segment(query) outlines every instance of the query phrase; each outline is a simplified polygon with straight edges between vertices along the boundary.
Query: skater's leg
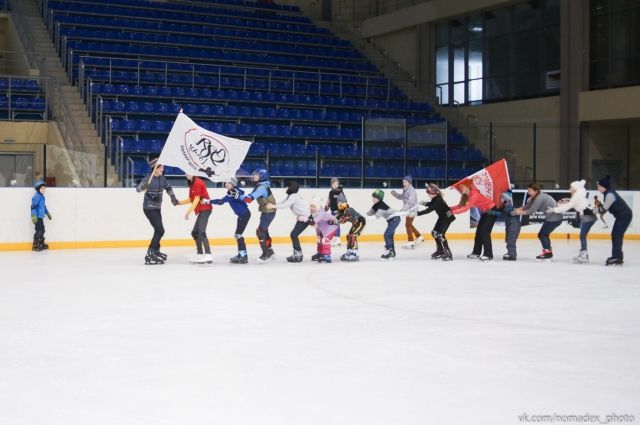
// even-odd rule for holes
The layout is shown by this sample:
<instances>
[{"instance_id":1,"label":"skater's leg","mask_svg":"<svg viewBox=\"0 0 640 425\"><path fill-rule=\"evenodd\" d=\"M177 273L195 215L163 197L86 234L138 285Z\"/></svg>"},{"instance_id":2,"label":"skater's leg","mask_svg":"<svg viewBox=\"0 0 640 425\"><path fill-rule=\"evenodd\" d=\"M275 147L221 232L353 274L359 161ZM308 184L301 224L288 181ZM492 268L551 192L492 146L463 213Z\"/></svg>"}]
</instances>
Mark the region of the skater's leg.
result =
<instances>
[{"instance_id":1,"label":"skater's leg","mask_svg":"<svg viewBox=\"0 0 640 425\"><path fill-rule=\"evenodd\" d=\"M495 215L487 214L482 215L484 219L483 225L481 229L481 235L482 245L485 257L493 258L492 244L491 233L494 225L497 218Z\"/></svg>"},{"instance_id":2,"label":"skater's leg","mask_svg":"<svg viewBox=\"0 0 640 425\"><path fill-rule=\"evenodd\" d=\"M518 239L521 227L518 217L508 217L506 221L505 237L506 241L508 255L512 258L517 258L517 239Z\"/></svg>"},{"instance_id":3,"label":"skater's leg","mask_svg":"<svg viewBox=\"0 0 640 425\"><path fill-rule=\"evenodd\" d=\"M587 251L588 247L587 238L588 234L595 223L595 220L591 220L591 221L584 222L586 221L581 221L580 232L580 236L581 251Z\"/></svg>"},{"instance_id":4,"label":"skater's leg","mask_svg":"<svg viewBox=\"0 0 640 425\"><path fill-rule=\"evenodd\" d=\"M297 221L293 229L290 234L290 238L291 238L294 252L295 251L301 252L301 247L299 239L299 235L309 226L308 222Z\"/></svg>"},{"instance_id":5,"label":"skater's leg","mask_svg":"<svg viewBox=\"0 0 640 425\"><path fill-rule=\"evenodd\" d=\"M406 216L405 221L405 227L408 239L409 243L410 242L414 241L414 231L413 222L414 218L412 217Z\"/></svg>"},{"instance_id":6,"label":"skater's leg","mask_svg":"<svg viewBox=\"0 0 640 425\"><path fill-rule=\"evenodd\" d=\"M384 233L385 249L394 249L394 235L397 228L400 222L400 217L395 217L387 221L387 228Z\"/></svg>"},{"instance_id":7,"label":"skater's leg","mask_svg":"<svg viewBox=\"0 0 640 425\"><path fill-rule=\"evenodd\" d=\"M154 233L150 243L149 248L158 251L160 248L160 241L164 234L164 229L162 221L161 211L157 210L145 209L144 211L145 215L148 219L154 230Z\"/></svg>"},{"instance_id":8,"label":"skater's leg","mask_svg":"<svg viewBox=\"0 0 640 425\"><path fill-rule=\"evenodd\" d=\"M482 238L482 229L486 220L487 214L482 214L477 224L476 231L474 237L474 244L472 252L472 255L480 256L482 253L482 245L483 247Z\"/></svg>"},{"instance_id":9,"label":"skater's leg","mask_svg":"<svg viewBox=\"0 0 640 425\"><path fill-rule=\"evenodd\" d=\"M269 234L268 229L271 223L275 217L275 212L268 212L270 213L262 212L260 218L259 226L257 230L257 236L264 255L266 255L271 247L271 239Z\"/></svg>"},{"instance_id":10,"label":"skater's leg","mask_svg":"<svg viewBox=\"0 0 640 425\"><path fill-rule=\"evenodd\" d=\"M234 236L237 242L239 252L246 252L246 244L244 239L243 234L248 224L251 214L247 213L248 214L242 215L237 217L237 222L235 231Z\"/></svg>"},{"instance_id":11,"label":"skater's leg","mask_svg":"<svg viewBox=\"0 0 640 425\"><path fill-rule=\"evenodd\" d=\"M543 250L551 250L550 234L563 222L561 221L557 221L553 222L549 221L545 221L542 226L538 234L538 237L542 245Z\"/></svg>"},{"instance_id":12,"label":"skater's leg","mask_svg":"<svg viewBox=\"0 0 640 425\"><path fill-rule=\"evenodd\" d=\"M195 225L193 230L196 234L196 240L197 250L199 254L205 253L206 254L210 254L210 248L209 241L206 234L206 230L211 213L210 209L209 211L202 211L198 214Z\"/></svg>"},{"instance_id":13,"label":"skater's leg","mask_svg":"<svg viewBox=\"0 0 640 425\"><path fill-rule=\"evenodd\" d=\"M624 234L631 223L632 216L631 212L623 215L617 216L613 226L611 235L612 241L612 258L623 260L623 252L622 250Z\"/></svg>"}]
</instances>

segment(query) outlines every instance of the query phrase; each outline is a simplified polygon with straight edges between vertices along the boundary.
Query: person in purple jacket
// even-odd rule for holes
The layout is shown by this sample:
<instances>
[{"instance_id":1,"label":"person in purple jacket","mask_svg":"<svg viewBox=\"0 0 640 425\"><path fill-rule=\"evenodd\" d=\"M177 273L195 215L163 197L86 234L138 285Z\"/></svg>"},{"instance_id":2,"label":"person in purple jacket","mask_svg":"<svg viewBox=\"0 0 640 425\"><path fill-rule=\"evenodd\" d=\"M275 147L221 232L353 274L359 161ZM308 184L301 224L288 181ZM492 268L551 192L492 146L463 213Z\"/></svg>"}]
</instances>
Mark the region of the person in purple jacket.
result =
<instances>
[{"instance_id":1,"label":"person in purple jacket","mask_svg":"<svg viewBox=\"0 0 640 425\"><path fill-rule=\"evenodd\" d=\"M332 263L331 252L331 242L338 230L338 226L336 218L330 211L325 211L323 207L324 203L319 198L314 198L310 204L311 217L310 222L316 227L317 241L317 253L312 256L312 261Z\"/></svg>"}]
</instances>

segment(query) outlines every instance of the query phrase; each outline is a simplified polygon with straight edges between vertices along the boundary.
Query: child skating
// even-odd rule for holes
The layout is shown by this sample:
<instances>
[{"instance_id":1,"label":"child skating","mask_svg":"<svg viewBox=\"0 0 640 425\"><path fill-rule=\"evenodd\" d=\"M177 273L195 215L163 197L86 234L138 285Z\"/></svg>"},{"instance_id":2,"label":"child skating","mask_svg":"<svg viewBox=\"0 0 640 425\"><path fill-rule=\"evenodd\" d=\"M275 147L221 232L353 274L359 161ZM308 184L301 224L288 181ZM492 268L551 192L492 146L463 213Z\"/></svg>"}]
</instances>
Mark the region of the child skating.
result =
<instances>
[{"instance_id":1,"label":"child skating","mask_svg":"<svg viewBox=\"0 0 640 425\"><path fill-rule=\"evenodd\" d=\"M400 211L406 212L405 225L407 234L408 242L402 246L404 248L413 249L415 245L423 242L423 237L413 224L416 214L418 204L417 201L417 194L415 189L412 185L412 177L409 174L402 179L403 190L401 194L393 190L391 192L392 196L403 201L403 205Z\"/></svg>"},{"instance_id":2,"label":"child skating","mask_svg":"<svg viewBox=\"0 0 640 425\"><path fill-rule=\"evenodd\" d=\"M35 231L33 239L32 250L35 251L41 251L49 248L45 241L44 235L45 233L44 219L45 215L50 221L52 217L46 206L45 194L46 188L46 183L42 180L37 180L34 186L36 192L33 196L31 202L31 218L32 222L35 226Z\"/></svg>"},{"instance_id":3,"label":"child skating","mask_svg":"<svg viewBox=\"0 0 640 425\"><path fill-rule=\"evenodd\" d=\"M373 206L367 213L368 216L374 216L377 218L384 218L387 222L387 227L384 233L385 251L380 257L385 260L395 258L396 254L394 242L394 237L395 231L401 220L399 215L403 215L390 207L383 201L384 197L384 190L376 189L372 194L372 198Z\"/></svg>"},{"instance_id":4,"label":"child skating","mask_svg":"<svg viewBox=\"0 0 640 425\"><path fill-rule=\"evenodd\" d=\"M247 204L244 200L238 199L244 196L244 191L238 187L238 181L236 177L231 177L225 185L227 192L223 198L211 200L211 204L222 205L227 202L237 217L236 224L236 228L234 234L237 244L238 254L230 259L229 262L235 264L248 264L248 257L246 245L243 234L250 219L251 215Z\"/></svg>"},{"instance_id":5,"label":"child skating","mask_svg":"<svg viewBox=\"0 0 640 425\"><path fill-rule=\"evenodd\" d=\"M343 188L340 184L340 180L336 177L331 179L331 188L328 195L326 204L325 209L329 210L334 216L338 213L338 197L345 196ZM341 243L340 237L341 235L339 224L338 229L336 235L332 241L332 246L339 246Z\"/></svg>"},{"instance_id":6,"label":"child skating","mask_svg":"<svg viewBox=\"0 0 640 425\"><path fill-rule=\"evenodd\" d=\"M443 198L440 190L438 186L434 184L428 184L426 190L427 194L430 199L429 202L420 203L428 208L417 213L418 217L435 211L438 218L431 233L436 243L436 251L431 255L431 259L440 259L448 261L453 259L446 237L446 233L451 223L455 220L455 216L446 202Z\"/></svg>"},{"instance_id":7,"label":"child skating","mask_svg":"<svg viewBox=\"0 0 640 425\"><path fill-rule=\"evenodd\" d=\"M331 263L332 262L331 251L332 244L331 243L336 234L338 227L336 217L330 212L323 209L323 204L320 199L315 199L310 203L310 207L312 222L316 229L317 241L317 253L312 256L312 261Z\"/></svg>"},{"instance_id":8,"label":"child skating","mask_svg":"<svg viewBox=\"0 0 640 425\"><path fill-rule=\"evenodd\" d=\"M259 243L262 250L262 254L259 258L259 262L265 262L273 258L274 254L272 247L272 240L269 234L269 227L276 215L276 211L267 207L268 204L276 204L276 200L271 191L271 184L268 173L266 169L256 169L252 174L251 178L255 186L252 192L247 195L238 193L238 199L250 204L254 200L259 204L260 218L259 225L256 232Z\"/></svg>"},{"instance_id":9,"label":"child skating","mask_svg":"<svg viewBox=\"0 0 640 425\"><path fill-rule=\"evenodd\" d=\"M347 250L340 258L341 261L354 262L359 261L358 243L358 239L366 224L366 219L348 204L346 196L340 195L337 199L338 215L337 213L336 218L340 224L351 223L351 227L347 236Z\"/></svg>"},{"instance_id":10,"label":"child skating","mask_svg":"<svg viewBox=\"0 0 640 425\"><path fill-rule=\"evenodd\" d=\"M191 205L185 215L185 220L188 220L193 211L197 217L191 235L195 242L196 246L196 256L190 259L190 262L196 264L212 264L212 258L209 241L206 234L207 225L213 208L209 202L209 196L206 185L203 180L195 176L186 175L186 179L189 187L189 195L187 199L180 201L180 205Z\"/></svg>"},{"instance_id":11,"label":"child skating","mask_svg":"<svg viewBox=\"0 0 640 425\"><path fill-rule=\"evenodd\" d=\"M501 197L502 203L502 211L505 218L505 238L507 253L503 255L503 261L517 261L517 240L519 236L521 228L520 216L516 213L513 201L513 194L511 190L507 191L502 193Z\"/></svg>"},{"instance_id":12,"label":"child skating","mask_svg":"<svg viewBox=\"0 0 640 425\"><path fill-rule=\"evenodd\" d=\"M289 181L287 187L285 200L275 205L270 203L265 206L269 209L279 209L290 208L296 219L296 222L290 234L293 247L293 254L286 259L291 263L297 263L302 262L303 258L302 250L299 239L299 235L309 226L309 217L311 213L309 206L304 200L299 193L299 184L295 181Z\"/></svg>"}]
</instances>

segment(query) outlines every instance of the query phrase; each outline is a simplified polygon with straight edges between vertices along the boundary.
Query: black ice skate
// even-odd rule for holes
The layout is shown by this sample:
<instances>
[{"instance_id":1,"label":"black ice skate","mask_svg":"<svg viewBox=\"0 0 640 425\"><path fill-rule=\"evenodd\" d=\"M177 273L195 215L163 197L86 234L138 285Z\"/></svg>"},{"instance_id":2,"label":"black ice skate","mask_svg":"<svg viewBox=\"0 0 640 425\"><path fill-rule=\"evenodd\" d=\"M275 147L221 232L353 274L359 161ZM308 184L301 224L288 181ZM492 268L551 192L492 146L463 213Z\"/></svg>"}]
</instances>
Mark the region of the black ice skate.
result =
<instances>
[{"instance_id":1,"label":"black ice skate","mask_svg":"<svg viewBox=\"0 0 640 425\"><path fill-rule=\"evenodd\" d=\"M508 254L504 254L503 256L503 260L506 261L516 261L516 257L515 256L511 256Z\"/></svg>"},{"instance_id":2,"label":"black ice skate","mask_svg":"<svg viewBox=\"0 0 640 425\"><path fill-rule=\"evenodd\" d=\"M332 258L330 254L323 254L325 255L320 255L320 256L317 261L319 262L317 263L327 262L325 263L330 263L332 262Z\"/></svg>"},{"instance_id":3,"label":"black ice skate","mask_svg":"<svg viewBox=\"0 0 640 425\"><path fill-rule=\"evenodd\" d=\"M451 251L447 249L446 248L442 254L441 259L444 261L452 261L453 259L453 257Z\"/></svg>"},{"instance_id":4,"label":"black ice skate","mask_svg":"<svg viewBox=\"0 0 640 425\"><path fill-rule=\"evenodd\" d=\"M606 266L622 266L624 263L623 259L611 257L608 257L605 263Z\"/></svg>"},{"instance_id":5,"label":"black ice skate","mask_svg":"<svg viewBox=\"0 0 640 425\"><path fill-rule=\"evenodd\" d=\"M536 259L541 260L549 260L553 258L553 254L551 250L545 249L540 255L536 256Z\"/></svg>"},{"instance_id":6,"label":"black ice skate","mask_svg":"<svg viewBox=\"0 0 640 425\"><path fill-rule=\"evenodd\" d=\"M293 255L290 256L286 258L287 262L292 263L299 263L303 261L303 255L301 251L294 250Z\"/></svg>"},{"instance_id":7,"label":"black ice skate","mask_svg":"<svg viewBox=\"0 0 640 425\"><path fill-rule=\"evenodd\" d=\"M260 256L258 261L262 263L266 262L274 258L274 252L272 248L269 248Z\"/></svg>"},{"instance_id":8,"label":"black ice skate","mask_svg":"<svg viewBox=\"0 0 640 425\"><path fill-rule=\"evenodd\" d=\"M315 254L313 254L311 258L312 261L319 261L319 257L320 259L321 254L317 253Z\"/></svg>"},{"instance_id":9,"label":"black ice skate","mask_svg":"<svg viewBox=\"0 0 640 425\"><path fill-rule=\"evenodd\" d=\"M230 258L229 262L233 264L247 264L248 262L248 256L246 255L241 255L240 253L234 257Z\"/></svg>"},{"instance_id":10,"label":"black ice skate","mask_svg":"<svg viewBox=\"0 0 640 425\"><path fill-rule=\"evenodd\" d=\"M166 261L167 257L168 258L167 254L163 253L158 250L156 253L159 257Z\"/></svg>"},{"instance_id":11,"label":"black ice skate","mask_svg":"<svg viewBox=\"0 0 640 425\"><path fill-rule=\"evenodd\" d=\"M149 265L164 264L164 259L158 255L157 251L153 250L148 250L146 255L145 258L145 265Z\"/></svg>"},{"instance_id":12,"label":"black ice skate","mask_svg":"<svg viewBox=\"0 0 640 425\"><path fill-rule=\"evenodd\" d=\"M395 248L391 248L387 250L381 255L381 258L387 260L395 258L396 256Z\"/></svg>"},{"instance_id":13,"label":"black ice skate","mask_svg":"<svg viewBox=\"0 0 640 425\"><path fill-rule=\"evenodd\" d=\"M442 258L444 251L440 249L438 249L431 255L431 259L434 260Z\"/></svg>"},{"instance_id":14,"label":"black ice skate","mask_svg":"<svg viewBox=\"0 0 640 425\"><path fill-rule=\"evenodd\" d=\"M355 262L359 261L359 256L356 250L349 250L343 254L340 258L341 261L351 262Z\"/></svg>"}]
</instances>

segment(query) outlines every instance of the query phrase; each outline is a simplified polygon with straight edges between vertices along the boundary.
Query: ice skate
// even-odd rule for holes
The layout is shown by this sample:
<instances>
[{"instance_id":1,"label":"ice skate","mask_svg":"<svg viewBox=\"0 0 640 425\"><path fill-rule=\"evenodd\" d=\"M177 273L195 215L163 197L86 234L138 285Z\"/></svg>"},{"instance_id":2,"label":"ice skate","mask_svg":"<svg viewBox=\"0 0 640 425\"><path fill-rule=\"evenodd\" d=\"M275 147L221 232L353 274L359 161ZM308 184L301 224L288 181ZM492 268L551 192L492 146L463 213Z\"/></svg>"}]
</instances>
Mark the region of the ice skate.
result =
<instances>
[{"instance_id":1,"label":"ice skate","mask_svg":"<svg viewBox=\"0 0 640 425\"><path fill-rule=\"evenodd\" d=\"M196 254L195 256L189 259L189 262L193 264L199 263L200 262L202 257L203 257L203 254ZM162 257L160 256L159 256L160 258Z\"/></svg>"},{"instance_id":2,"label":"ice skate","mask_svg":"<svg viewBox=\"0 0 640 425\"><path fill-rule=\"evenodd\" d=\"M415 247L415 243L414 241L410 241L402 245L402 248L405 249L414 249Z\"/></svg>"},{"instance_id":3,"label":"ice skate","mask_svg":"<svg viewBox=\"0 0 640 425\"><path fill-rule=\"evenodd\" d=\"M248 257L246 253L239 252L235 257L230 258L229 262L233 264L247 264L248 262Z\"/></svg>"},{"instance_id":4,"label":"ice skate","mask_svg":"<svg viewBox=\"0 0 640 425\"><path fill-rule=\"evenodd\" d=\"M343 254L340 258L341 261L350 262L355 262L359 261L359 256L356 250L348 250L347 252Z\"/></svg>"},{"instance_id":5,"label":"ice skate","mask_svg":"<svg viewBox=\"0 0 640 425\"><path fill-rule=\"evenodd\" d=\"M392 259L396 257L396 253L394 248L392 248L385 250L385 251L381 256L381 258L387 260Z\"/></svg>"},{"instance_id":6,"label":"ice skate","mask_svg":"<svg viewBox=\"0 0 640 425\"><path fill-rule=\"evenodd\" d=\"M272 248L269 248L259 257L258 262L260 263L264 263L269 261L273 259L274 257L274 252Z\"/></svg>"},{"instance_id":7,"label":"ice skate","mask_svg":"<svg viewBox=\"0 0 640 425\"><path fill-rule=\"evenodd\" d=\"M293 255L290 256L286 258L287 262L292 263L299 263L303 261L303 255L301 251L294 250Z\"/></svg>"},{"instance_id":8,"label":"ice skate","mask_svg":"<svg viewBox=\"0 0 640 425\"><path fill-rule=\"evenodd\" d=\"M320 257L318 259L318 263L327 262L325 263L330 263L332 262L332 258L330 254L323 254L325 255L320 255Z\"/></svg>"},{"instance_id":9,"label":"ice skate","mask_svg":"<svg viewBox=\"0 0 640 425\"><path fill-rule=\"evenodd\" d=\"M516 257L515 256L511 256L508 254L504 254L502 258L505 261L516 261Z\"/></svg>"},{"instance_id":10,"label":"ice skate","mask_svg":"<svg viewBox=\"0 0 640 425\"><path fill-rule=\"evenodd\" d=\"M203 254L199 256L201 257L197 259L196 264L202 265L203 264L211 264L213 263L212 256L210 253L208 254Z\"/></svg>"},{"instance_id":11,"label":"ice skate","mask_svg":"<svg viewBox=\"0 0 640 425\"><path fill-rule=\"evenodd\" d=\"M550 260L553 258L553 254L551 250L545 249L540 255L536 256L536 259L541 260Z\"/></svg>"},{"instance_id":12,"label":"ice skate","mask_svg":"<svg viewBox=\"0 0 640 425\"><path fill-rule=\"evenodd\" d=\"M467 255L467 258L470 259L479 259L480 257L480 255L478 254L472 254L474 253Z\"/></svg>"},{"instance_id":13,"label":"ice skate","mask_svg":"<svg viewBox=\"0 0 640 425\"><path fill-rule=\"evenodd\" d=\"M442 258L444 252L442 249L438 248L435 252L431 254L431 259L434 260Z\"/></svg>"},{"instance_id":14,"label":"ice skate","mask_svg":"<svg viewBox=\"0 0 640 425\"><path fill-rule=\"evenodd\" d=\"M588 252L585 250L580 250L579 255L573 258L573 262L577 264L584 264L589 263L589 259Z\"/></svg>"},{"instance_id":15,"label":"ice skate","mask_svg":"<svg viewBox=\"0 0 640 425\"><path fill-rule=\"evenodd\" d=\"M320 259L321 254L317 253L315 254L313 254L311 258L312 261L319 261L319 257Z\"/></svg>"},{"instance_id":16,"label":"ice skate","mask_svg":"<svg viewBox=\"0 0 640 425\"><path fill-rule=\"evenodd\" d=\"M451 252L449 249L445 249L441 256L441 259L444 261L452 261L453 259L453 257Z\"/></svg>"},{"instance_id":17,"label":"ice skate","mask_svg":"<svg viewBox=\"0 0 640 425\"><path fill-rule=\"evenodd\" d=\"M419 245L423 243L424 241L424 237L421 235L417 237L415 241L415 245Z\"/></svg>"},{"instance_id":18,"label":"ice skate","mask_svg":"<svg viewBox=\"0 0 640 425\"><path fill-rule=\"evenodd\" d=\"M159 251L157 251L157 255L162 258L166 261L167 257L168 258L167 254L163 253Z\"/></svg>"},{"instance_id":19,"label":"ice skate","mask_svg":"<svg viewBox=\"0 0 640 425\"><path fill-rule=\"evenodd\" d=\"M148 250L146 255L145 258L145 265L149 265L164 264L164 259L163 259L157 255L157 251L152 250Z\"/></svg>"},{"instance_id":20,"label":"ice skate","mask_svg":"<svg viewBox=\"0 0 640 425\"><path fill-rule=\"evenodd\" d=\"M493 257L488 256L484 256L484 255L478 258L479 260L484 262L487 261L492 261L493 259Z\"/></svg>"},{"instance_id":21,"label":"ice skate","mask_svg":"<svg viewBox=\"0 0 640 425\"><path fill-rule=\"evenodd\" d=\"M612 257L608 257L605 263L606 266L622 266L624 263L623 259L616 258Z\"/></svg>"}]
</instances>

